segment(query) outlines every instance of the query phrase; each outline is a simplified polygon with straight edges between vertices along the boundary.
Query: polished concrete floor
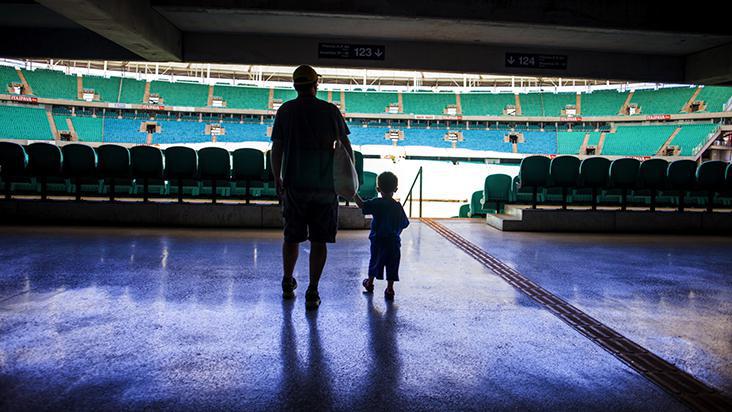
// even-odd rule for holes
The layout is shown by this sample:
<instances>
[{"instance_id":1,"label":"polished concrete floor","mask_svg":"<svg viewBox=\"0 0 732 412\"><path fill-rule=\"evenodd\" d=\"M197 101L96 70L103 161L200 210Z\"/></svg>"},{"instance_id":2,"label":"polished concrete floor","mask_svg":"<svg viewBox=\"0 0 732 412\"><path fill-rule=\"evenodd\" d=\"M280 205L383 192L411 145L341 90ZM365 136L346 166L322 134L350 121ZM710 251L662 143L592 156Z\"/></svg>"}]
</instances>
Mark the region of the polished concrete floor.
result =
<instances>
[{"instance_id":1,"label":"polished concrete floor","mask_svg":"<svg viewBox=\"0 0 732 412\"><path fill-rule=\"evenodd\" d=\"M296 272L300 283L297 300L284 303L280 297L280 236L278 232L128 229L0 228L0 410L93 410L146 409L189 410L212 409L237 410L686 410L682 404L517 291L427 227L416 222L403 233L401 280L394 303L384 301L380 283L374 295L363 295L359 285L366 272L368 260L367 231L342 232L332 248L320 290L323 303L317 312L304 311L307 247ZM552 249L553 238L508 237L478 224L454 223L459 230L536 281L664 356L685 361L678 365L724 390L730 387L730 303L729 257L720 256L722 246L707 250L703 242L680 242L695 251L698 261L680 261L675 254L685 251L664 239L631 238L618 246L601 238L561 243ZM643 250L660 265L649 278L625 273L642 265ZM576 255L594 242L595 263L583 262ZM551 249L566 256L552 258Z\"/></svg>"}]
</instances>

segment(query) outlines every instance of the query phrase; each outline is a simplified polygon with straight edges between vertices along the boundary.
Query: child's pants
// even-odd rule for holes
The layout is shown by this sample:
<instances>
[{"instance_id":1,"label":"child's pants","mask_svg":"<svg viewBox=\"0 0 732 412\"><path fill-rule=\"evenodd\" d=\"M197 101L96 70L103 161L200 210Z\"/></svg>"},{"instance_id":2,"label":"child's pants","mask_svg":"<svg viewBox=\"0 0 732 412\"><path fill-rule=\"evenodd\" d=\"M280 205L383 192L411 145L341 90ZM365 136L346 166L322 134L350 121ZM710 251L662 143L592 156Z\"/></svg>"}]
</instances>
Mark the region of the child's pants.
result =
<instances>
[{"instance_id":1,"label":"child's pants","mask_svg":"<svg viewBox=\"0 0 732 412\"><path fill-rule=\"evenodd\" d=\"M399 238L390 239L388 238L375 238L371 240L371 254L369 266L369 277L374 277L381 280L384 278L384 270L386 270L386 279L389 281L398 281L399 277L398 273L400 260L400 242Z\"/></svg>"}]
</instances>

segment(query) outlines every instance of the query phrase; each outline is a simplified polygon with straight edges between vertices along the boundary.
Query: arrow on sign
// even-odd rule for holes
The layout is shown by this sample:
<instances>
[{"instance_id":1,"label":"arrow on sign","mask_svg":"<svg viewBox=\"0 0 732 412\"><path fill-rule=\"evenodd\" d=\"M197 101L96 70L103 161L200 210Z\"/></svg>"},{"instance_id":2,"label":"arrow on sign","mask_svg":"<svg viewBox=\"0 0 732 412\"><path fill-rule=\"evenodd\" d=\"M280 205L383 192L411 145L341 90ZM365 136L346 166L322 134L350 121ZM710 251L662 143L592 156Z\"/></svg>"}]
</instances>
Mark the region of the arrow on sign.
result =
<instances>
[{"instance_id":1,"label":"arrow on sign","mask_svg":"<svg viewBox=\"0 0 732 412\"><path fill-rule=\"evenodd\" d=\"M380 49L377 49L374 53L377 57L381 57L383 53Z\"/></svg>"},{"instance_id":2,"label":"arrow on sign","mask_svg":"<svg viewBox=\"0 0 732 412\"><path fill-rule=\"evenodd\" d=\"M507 63L510 64L514 64L515 60L513 57L509 57L508 59L507 57Z\"/></svg>"}]
</instances>

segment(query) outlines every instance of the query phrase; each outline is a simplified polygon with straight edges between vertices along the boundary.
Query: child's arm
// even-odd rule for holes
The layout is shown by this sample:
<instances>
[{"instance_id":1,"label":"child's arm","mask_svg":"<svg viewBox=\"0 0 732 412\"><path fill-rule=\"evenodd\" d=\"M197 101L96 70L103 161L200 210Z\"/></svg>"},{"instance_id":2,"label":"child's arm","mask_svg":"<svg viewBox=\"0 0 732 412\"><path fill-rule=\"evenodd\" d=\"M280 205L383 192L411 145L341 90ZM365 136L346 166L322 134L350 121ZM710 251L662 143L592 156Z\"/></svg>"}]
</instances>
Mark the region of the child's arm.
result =
<instances>
[{"instance_id":1,"label":"child's arm","mask_svg":"<svg viewBox=\"0 0 732 412\"><path fill-rule=\"evenodd\" d=\"M359 194L356 194L353 199L359 208L363 208L364 202L362 198L361 198Z\"/></svg>"}]
</instances>

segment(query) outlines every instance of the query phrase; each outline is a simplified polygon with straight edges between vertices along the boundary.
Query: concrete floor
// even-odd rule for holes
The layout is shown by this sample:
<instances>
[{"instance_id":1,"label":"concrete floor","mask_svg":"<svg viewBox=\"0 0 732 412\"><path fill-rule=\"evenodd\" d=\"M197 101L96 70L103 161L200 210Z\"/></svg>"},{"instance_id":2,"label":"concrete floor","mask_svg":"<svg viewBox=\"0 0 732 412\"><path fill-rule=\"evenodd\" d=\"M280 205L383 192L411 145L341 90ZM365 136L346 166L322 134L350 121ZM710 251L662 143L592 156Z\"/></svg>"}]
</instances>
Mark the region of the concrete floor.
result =
<instances>
[{"instance_id":1,"label":"concrete floor","mask_svg":"<svg viewBox=\"0 0 732 412\"><path fill-rule=\"evenodd\" d=\"M732 252L732 237L715 237L631 235L550 234L500 232L481 223L462 220L441 222L537 283L648 349L728 395L732 395Z\"/></svg>"},{"instance_id":2,"label":"concrete floor","mask_svg":"<svg viewBox=\"0 0 732 412\"><path fill-rule=\"evenodd\" d=\"M415 222L403 235L402 270L395 303L384 302L381 283L373 296L362 294L359 280L365 276L368 259L367 232L343 232L332 249L320 290L323 304L316 313L304 310L305 258L296 270L300 285L295 302L283 302L280 297L280 234L275 231L205 231L122 229L0 228L0 410L118 409L353 410L685 410L684 406L517 291L427 227ZM610 297L598 307L634 321L636 311L647 317L652 307L680 306L679 297L662 299L629 292ZM689 342L681 351L708 353L729 343L729 325L719 327L717 347ZM681 341L655 335L665 327L647 318L644 345L659 339L670 346ZM568 278L571 284L592 289L573 293L590 301L602 287ZM525 245L522 255L533 262L547 253ZM729 321L729 310L712 310L710 323ZM707 314L709 307L687 302L695 314ZM608 290L621 292L622 283L610 277ZM480 239L489 233L469 226L466 230ZM688 274L705 273L684 262ZM639 326L626 333L643 332ZM617 256L603 264L618 262ZM675 284L662 283L664 290Z\"/></svg>"}]
</instances>

